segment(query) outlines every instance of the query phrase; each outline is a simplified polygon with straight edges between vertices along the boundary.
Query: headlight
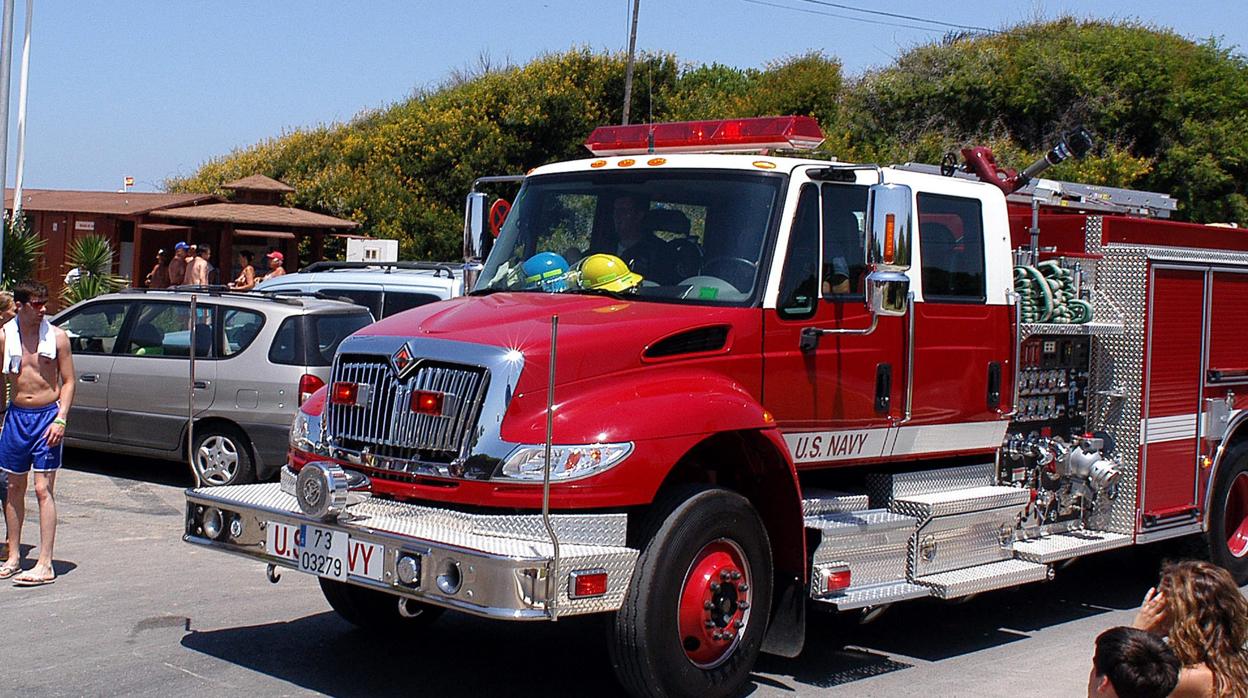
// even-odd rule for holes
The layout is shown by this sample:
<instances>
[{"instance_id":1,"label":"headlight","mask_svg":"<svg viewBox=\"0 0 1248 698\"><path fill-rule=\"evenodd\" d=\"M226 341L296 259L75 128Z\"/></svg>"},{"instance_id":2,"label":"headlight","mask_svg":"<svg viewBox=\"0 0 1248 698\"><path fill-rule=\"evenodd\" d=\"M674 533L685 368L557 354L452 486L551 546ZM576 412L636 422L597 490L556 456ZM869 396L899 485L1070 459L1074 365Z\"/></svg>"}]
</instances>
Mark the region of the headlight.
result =
<instances>
[{"instance_id":1,"label":"headlight","mask_svg":"<svg viewBox=\"0 0 1248 698\"><path fill-rule=\"evenodd\" d=\"M317 445L321 440L321 417L307 414L301 409L296 411L290 432L289 445L293 449L305 452L316 452Z\"/></svg>"},{"instance_id":2,"label":"headlight","mask_svg":"<svg viewBox=\"0 0 1248 698\"><path fill-rule=\"evenodd\" d=\"M621 443L574 445L554 445L551 450L551 481L564 481L582 478L601 473L623 461L633 451L633 443ZM545 445L521 445L506 459L501 471L501 477L530 481L542 481L545 462Z\"/></svg>"}]
</instances>

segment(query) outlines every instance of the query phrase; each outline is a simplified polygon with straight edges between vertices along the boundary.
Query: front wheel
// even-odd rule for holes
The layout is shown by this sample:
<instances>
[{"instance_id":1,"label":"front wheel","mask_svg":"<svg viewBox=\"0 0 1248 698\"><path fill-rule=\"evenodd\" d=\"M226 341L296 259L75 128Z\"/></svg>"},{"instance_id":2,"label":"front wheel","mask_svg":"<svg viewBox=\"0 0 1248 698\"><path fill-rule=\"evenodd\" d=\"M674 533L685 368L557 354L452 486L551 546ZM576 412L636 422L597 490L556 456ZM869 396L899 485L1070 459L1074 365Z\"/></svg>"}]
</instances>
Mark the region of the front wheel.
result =
<instances>
[{"instance_id":1,"label":"front wheel","mask_svg":"<svg viewBox=\"0 0 1248 698\"><path fill-rule=\"evenodd\" d=\"M637 563L623 606L616 614L608 638L613 666L623 686L635 696L695 696L702 698L732 695L740 691L756 661L767 627L772 588L772 566L767 532L756 512L744 497L722 489L700 488L657 507L643 528L653 530Z\"/></svg>"},{"instance_id":2,"label":"front wheel","mask_svg":"<svg viewBox=\"0 0 1248 698\"><path fill-rule=\"evenodd\" d=\"M1212 485L1213 489L1206 543L1210 560L1216 564L1228 570L1239 585L1248 583L1248 442L1243 442L1229 449Z\"/></svg>"},{"instance_id":3,"label":"front wheel","mask_svg":"<svg viewBox=\"0 0 1248 698\"><path fill-rule=\"evenodd\" d=\"M348 622L362 629L386 632L423 628L436 620L442 614L443 609L378 591L324 578L318 578L323 595L333 609Z\"/></svg>"}]
</instances>

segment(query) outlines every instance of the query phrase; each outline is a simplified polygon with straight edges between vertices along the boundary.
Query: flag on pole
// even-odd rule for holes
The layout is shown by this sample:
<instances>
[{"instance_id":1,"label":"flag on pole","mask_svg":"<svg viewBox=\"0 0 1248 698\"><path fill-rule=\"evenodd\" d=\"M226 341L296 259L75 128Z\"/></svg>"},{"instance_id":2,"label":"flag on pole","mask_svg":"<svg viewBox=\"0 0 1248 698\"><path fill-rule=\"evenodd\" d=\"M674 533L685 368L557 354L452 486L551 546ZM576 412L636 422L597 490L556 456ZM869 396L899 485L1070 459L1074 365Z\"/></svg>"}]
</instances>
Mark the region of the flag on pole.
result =
<instances>
[{"instance_id":1,"label":"flag on pole","mask_svg":"<svg viewBox=\"0 0 1248 698\"><path fill-rule=\"evenodd\" d=\"M130 176L126 176L124 179L124 186L129 187L134 186L135 182L134 177Z\"/></svg>"}]
</instances>

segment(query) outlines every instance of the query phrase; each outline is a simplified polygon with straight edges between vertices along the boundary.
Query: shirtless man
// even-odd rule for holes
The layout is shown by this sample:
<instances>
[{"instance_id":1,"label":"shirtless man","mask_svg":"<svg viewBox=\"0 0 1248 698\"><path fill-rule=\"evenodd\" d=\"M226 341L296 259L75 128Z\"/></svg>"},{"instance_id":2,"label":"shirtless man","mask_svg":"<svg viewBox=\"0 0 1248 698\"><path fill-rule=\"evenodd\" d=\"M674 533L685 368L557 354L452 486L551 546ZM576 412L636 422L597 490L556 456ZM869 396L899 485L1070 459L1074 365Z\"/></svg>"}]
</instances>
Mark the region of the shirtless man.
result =
<instances>
[{"instance_id":1,"label":"shirtless man","mask_svg":"<svg viewBox=\"0 0 1248 698\"><path fill-rule=\"evenodd\" d=\"M12 397L0 436L0 467L8 476L8 495L5 503L8 555L0 570L0 579L13 578L16 586L37 586L52 583L56 576L52 565L56 523L56 510L53 496L55 476L61 462L63 436L74 393L75 377L69 343L65 332L49 324L44 316L48 292L44 284L28 280L17 284L12 291L18 315L0 329L0 356ZM29 473L32 469L39 508L40 540L38 560L32 569L22 573L20 543Z\"/></svg>"}]
</instances>

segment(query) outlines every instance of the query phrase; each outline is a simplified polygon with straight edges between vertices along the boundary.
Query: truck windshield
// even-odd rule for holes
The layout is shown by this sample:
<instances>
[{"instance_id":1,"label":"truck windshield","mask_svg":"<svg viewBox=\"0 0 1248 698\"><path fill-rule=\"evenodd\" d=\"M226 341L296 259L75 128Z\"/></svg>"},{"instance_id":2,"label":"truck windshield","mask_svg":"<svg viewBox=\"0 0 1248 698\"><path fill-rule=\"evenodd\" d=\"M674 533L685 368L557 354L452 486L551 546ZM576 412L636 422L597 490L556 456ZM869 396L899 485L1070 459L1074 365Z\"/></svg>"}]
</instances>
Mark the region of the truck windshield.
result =
<instances>
[{"instance_id":1,"label":"truck windshield","mask_svg":"<svg viewBox=\"0 0 1248 698\"><path fill-rule=\"evenodd\" d=\"M643 299L734 305L748 301L761 281L759 271L765 237L779 206L783 175L706 170L628 171L619 170L543 176L525 182L486 262L476 290L622 294Z\"/></svg>"}]
</instances>

